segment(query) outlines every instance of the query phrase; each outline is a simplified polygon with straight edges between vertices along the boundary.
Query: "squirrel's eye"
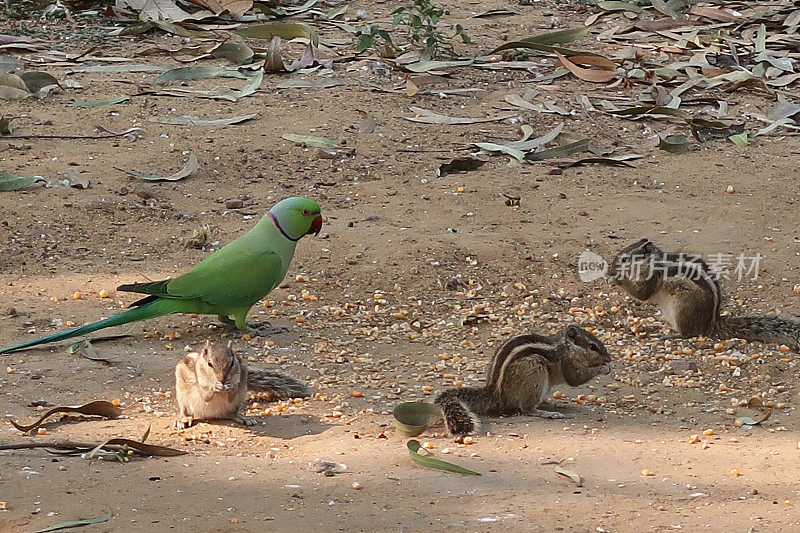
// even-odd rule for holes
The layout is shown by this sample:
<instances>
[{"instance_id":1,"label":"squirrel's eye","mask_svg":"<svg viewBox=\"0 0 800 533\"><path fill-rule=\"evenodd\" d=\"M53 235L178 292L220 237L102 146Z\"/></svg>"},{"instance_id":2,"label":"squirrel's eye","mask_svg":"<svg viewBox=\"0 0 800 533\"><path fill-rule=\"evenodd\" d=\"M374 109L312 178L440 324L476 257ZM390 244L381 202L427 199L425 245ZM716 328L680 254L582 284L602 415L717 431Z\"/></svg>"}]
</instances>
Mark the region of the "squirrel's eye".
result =
<instances>
[{"instance_id":1,"label":"squirrel's eye","mask_svg":"<svg viewBox=\"0 0 800 533\"><path fill-rule=\"evenodd\" d=\"M208 361L208 365L209 367L213 367L212 362L210 361Z\"/></svg>"},{"instance_id":2,"label":"squirrel's eye","mask_svg":"<svg viewBox=\"0 0 800 533\"><path fill-rule=\"evenodd\" d=\"M589 349L593 351L599 351L598 349L598 345L594 343L590 343L589 345Z\"/></svg>"},{"instance_id":3,"label":"squirrel's eye","mask_svg":"<svg viewBox=\"0 0 800 533\"><path fill-rule=\"evenodd\" d=\"M307 209L303 209L301 212L302 215L304 216L308 216L310 213L311 212Z\"/></svg>"}]
</instances>

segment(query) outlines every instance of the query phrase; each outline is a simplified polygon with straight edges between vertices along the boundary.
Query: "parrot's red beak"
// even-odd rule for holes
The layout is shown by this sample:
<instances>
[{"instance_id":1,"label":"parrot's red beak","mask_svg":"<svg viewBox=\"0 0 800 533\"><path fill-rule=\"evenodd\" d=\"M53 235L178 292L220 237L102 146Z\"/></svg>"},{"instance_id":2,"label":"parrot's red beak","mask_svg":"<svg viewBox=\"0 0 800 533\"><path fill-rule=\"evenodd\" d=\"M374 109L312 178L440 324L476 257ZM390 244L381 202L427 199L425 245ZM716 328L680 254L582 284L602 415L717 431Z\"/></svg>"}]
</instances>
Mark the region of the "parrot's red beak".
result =
<instances>
[{"instance_id":1,"label":"parrot's red beak","mask_svg":"<svg viewBox=\"0 0 800 533\"><path fill-rule=\"evenodd\" d=\"M317 237L322 227L322 219L321 215L317 215L313 221L307 234L314 233Z\"/></svg>"}]
</instances>

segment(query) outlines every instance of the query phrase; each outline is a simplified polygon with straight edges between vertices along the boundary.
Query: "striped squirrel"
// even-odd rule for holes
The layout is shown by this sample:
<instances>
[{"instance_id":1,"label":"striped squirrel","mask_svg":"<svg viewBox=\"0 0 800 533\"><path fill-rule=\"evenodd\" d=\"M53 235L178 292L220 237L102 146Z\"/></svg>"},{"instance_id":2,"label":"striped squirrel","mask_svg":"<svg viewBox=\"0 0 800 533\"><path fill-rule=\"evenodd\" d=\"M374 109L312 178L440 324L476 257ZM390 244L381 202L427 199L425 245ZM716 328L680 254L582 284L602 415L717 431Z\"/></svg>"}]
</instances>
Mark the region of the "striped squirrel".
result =
<instances>
[{"instance_id":1,"label":"striped squirrel","mask_svg":"<svg viewBox=\"0 0 800 533\"><path fill-rule=\"evenodd\" d=\"M785 344L800 348L800 321L778 316L765 315L757 316L720 316L722 295L718 277L699 256L691 254L666 253L645 237L622 249L609 267L608 276L634 298L654 303L661 311L665 319L678 333L679 337L709 336L722 339L739 338L746 340Z\"/></svg>"},{"instance_id":2,"label":"striped squirrel","mask_svg":"<svg viewBox=\"0 0 800 533\"><path fill-rule=\"evenodd\" d=\"M175 428L182 429L191 426L196 419L226 418L249 426L256 423L254 419L244 417L240 414L244 409L246 403L248 390L270 393L275 399L310 396L310 389L303 383L293 378L276 372L247 370L246 361L233 351L230 343L226 346L214 344L207 341L200 350L191 352L175 365L175 384L179 415L175 422Z\"/></svg>"},{"instance_id":3,"label":"striped squirrel","mask_svg":"<svg viewBox=\"0 0 800 533\"><path fill-rule=\"evenodd\" d=\"M493 357L488 370L486 386L480 388L462 387L445 390L435 398L434 403L443 410L446 428L454 435L465 435L477 432L480 427L479 415L500 415L523 414L548 418L567 418L563 413L538 409L548 398L551 385L563 383L578 386L601 374L609 374L611 370L610 356L602 342L593 335L573 323L557 334L548 336L533 334L517 335L501 345Z\"/></svg>"}]
</instances>

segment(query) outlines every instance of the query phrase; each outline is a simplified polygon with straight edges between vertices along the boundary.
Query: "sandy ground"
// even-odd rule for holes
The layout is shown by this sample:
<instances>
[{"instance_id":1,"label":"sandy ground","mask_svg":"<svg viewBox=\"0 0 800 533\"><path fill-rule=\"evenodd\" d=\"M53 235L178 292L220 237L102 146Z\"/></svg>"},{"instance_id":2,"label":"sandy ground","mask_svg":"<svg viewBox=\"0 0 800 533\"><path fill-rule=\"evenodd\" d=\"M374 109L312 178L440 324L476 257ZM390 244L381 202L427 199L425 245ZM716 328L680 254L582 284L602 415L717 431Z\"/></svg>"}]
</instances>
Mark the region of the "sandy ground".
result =
<instances>
[{"instance_id":1,"label":"sandy ground","mask_svg":"<svg viewBox=\"0 0 800 533\"><path fill-rule=\"evenodd\" d=\"M0 411L18 420L33 420L36 399L63 406L116 398L128 409L120 420L71 419L46 423L46 435L25 436L5 422L0 430L2 443L140 437L150 425L150 442L184 449L184 457L136 459L127 464L53 456L42 450L0 452L0 530L30 531L69 519L113 513L112 519L85 531L444 531L798 531L799 359L773 345L658 340L667 331L652 307L629 300L603 281L584 283L577 277L577 255L588 248L607 256L639 236L649 236L667 249L762 256L758 280L724 281L728 311L797 314L800 244L797 175L799 138L774 134L741 149L723 141L696 144L689 154L671 155L646 146L647 135L663 124L624 122L580 110L569 119L515 109L516 120L461 126L415 124L404 120L410 104L464 117L503 114L503 95L528 89L525 71L465 71L439 87L479 87L485 91L445 98L373 92L360 83L403 84L401 72L386 78L336 65L344 86L321 90L274 90L285 77L268 75L259 93L235 103L162 96L135 96L126 104L88 109L69 107L72 100L97 100L137 92L130 82L148 84L152 74L71 74L85 89L55 93L40 101L2 102L19 134L92 134L95 124L145 128L136 140L0 140L2 171L58 179L66 169L91 181L88 190L42 185L0 194L0 342L3 346L110 315L136 298L113 289L123 283L177 276L247 229L277 200L295 194L318 200L326 222L319 238L302 239L285 283L249 315L290 329L267 340L234 338L234 345L255 367L279 369L311 383L316 398L250 409L262 424L252 428L206 423L181 431L173 430L172 368L186 347L229 337L210 317L171 316L135 325L130 337L95 345L109 365L65 353L62 346L47 346L0 358ZM433 444L432 453L481 472L476 478L422 469L410 461L402 438L394 433L391 409L399 401L426 399L457 381L478 385L494 348L511 334L527 331L552 332L573 321L599 334L613 355L615 371L577 389L559 388L565 397L553 403L574 418L559 421L517 417L497 420L470 445L456 444L436 426L420 438ZM436 177L436 169L476 141L517 138L521 122L543 134L559 121L599 145L647 155L632 168L584 167L553 173L548 165L521 165L496 156L475 172ZM548 10L518 5L513 32L507 18L462 19L475 40L472 53L549 27ZM260 118L234 126L210 128L156 124L147 117L181 113L211 118L258 113ZM167 173L178 171L188 151L202 164L193 176L170 184L137 181L115 168ZM156 44L178 46L180 38L151 35L102 44L102 55L130 56ZM334 160L280 139L285 133L325 135L343 144ZM762 426L736 428L733 418L758 414L740 405L755 394L774 408ZM547 93L566 106L578 93L600 90L572 80L546 86ZM183 242L202 224L210 226L211 242L204 250L184 249ZM744 91L725 98L764 114L772 103ZM347 464L344 472L328 478L314 469L317 458ZM565 3L546 4L563 26L576 15ZM554 460L585 478L581 487L553 472ZM374 133L357 133L365 112L378 120ZM507 207L503 193L521 196L520 208ZM173 60L158 56L137 61L178 66ZM471 327L460 324L470 314L488 317ZM46 69L61 79L70 68L62 66ZM229 200L243 200L241 208L225 208ZM385 15L393 5L379 4L376 11ZM606 93L631 96L621 88Z\"/></svg>"}]
</instances>

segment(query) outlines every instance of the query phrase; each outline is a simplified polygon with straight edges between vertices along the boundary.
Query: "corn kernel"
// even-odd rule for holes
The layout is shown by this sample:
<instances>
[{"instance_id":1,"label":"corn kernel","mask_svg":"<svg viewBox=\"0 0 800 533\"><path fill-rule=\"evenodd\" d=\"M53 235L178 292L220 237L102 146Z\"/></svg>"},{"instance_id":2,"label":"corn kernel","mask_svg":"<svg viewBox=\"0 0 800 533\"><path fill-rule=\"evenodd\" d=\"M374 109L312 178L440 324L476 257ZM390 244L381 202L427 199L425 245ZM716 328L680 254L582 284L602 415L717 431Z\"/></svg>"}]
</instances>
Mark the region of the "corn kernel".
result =
<instances>
[{"instance_id":1,"label":"corn kernel","mask_svg":"<svg viewBox=\"0 0 800 533\"><path fill-rule=\"evenodd\" d=\"M104 289L103 289L99 291L98 296L101 298L109 298L110 296L108 292Z\"/></svg>"},{"instance_id":2,"label":"corn kernel","mask_svg":"<svg viewBox=\"0 0 800 533\"><path fill-rule=\"evenodd\" d=\"M351 397L358 398L364 397L363 396L363 392L356 390L355 390L351 392Z\"/></svg>"},{"instance_id":3,"label":"corn kernel","mask_svg":"<svg viewBox=\"0 0 800 533\"><path fill-rule=\"evenodd\" d=\"M714 429L712 428L711 428L704 430L703 433L704 436L709 436L714 435Z\"/></svg>"},{"instance_id":4,"label":"corn kernel","mask_svg":"<svg viewBox=\"0 0 800 533\"><path fill-rule=\"evenodd\" d=\"M111 402L113 406L118 407L122 404L121 403L119 399L113 399Z\"/></svg>"},{"instance_id":5,"label":"corn kernel","mask_svg":"<svg viewBox=\"0 0 800 533\"><path fill-rule=\"evenodd\" d=\"M433 443L429 441L425 441L422 445L423 448L428 449L433 449L434 445Z\"/></svg>"},{"instance_id":6,"label":"corn kernel","mask_svg":"<svg viewBox=\"0 0 800 533\"><path fill-rule=\"evenodd\" d=\"M734 468L730 470L730 476L734 476L734 477L742 475L741 474L739 470Z\"/></svg>"},{"instance_id":7,"label":"corn kernel","mask_svg":"<svg viewBox=\"0 0 800 533\"><path fill-rule=\"evenodd\" d=\"M296 317L295 320L298 323L304 323L308 320L305 317L299 316L300 317Z\"/></svg>"},{"instance_id":8,"label":"corn kernel","mask_svg":"<svg viewBox=\"0 0 800 533\"><path fill-rule=\"evenodd\" d=\"M358 482L353 482L351 486L353 490L360 490L364 487Z\"/></svg>"},{"instance_id":9,"label":"corn kernel","mask_svg":"<svg viewBox=\"0 0 800 533\"><path fill-rule=\"evenodd\" d=\"M72 299L75 300L79 300L83 299L83 295L80 292L76 291L75 291L72 296Z\"/></svg>"},{"instance_id":10,"label":"corn kernel","mask_svg":"<svg viewBox=\"0 0 800 533\"><path fill-rule=\"evenodd\" d=\"M47 433L47 432L46 428L41 427L37 429L37 435L46 435Z\"/></svg>"},{"instance_id":11,"label":"corn kernel","mask_svg":"<svg viewBox=\"0 0 800 533\"><path fill-rule=\"evenodd\" d=\"M645 477L651 476L653 475L651 471L649 469L645 468L641 470L641 475Z\"/></svg>"},{"instance_id":12,"label":"corn kernel","mask_svg":"<svg viewBox=\"0 0 800 533\"><path fill-rule=\"evenodd\" d=\"M693 444L698 442L699 440L699 435L697 434L693 434L689 436L689 442Z\"/></svg>"},{"instance_id":13,"label":"corn kernel","mask_svg":"<svg viewBox=\"0 0 800 533\"><path fill-rule=\"evenodd\" d=\"M473 444L474 440L473 437L469 436L465 436L462 441L464 445L469 445Z\"/></svg>"}]
</instances>

